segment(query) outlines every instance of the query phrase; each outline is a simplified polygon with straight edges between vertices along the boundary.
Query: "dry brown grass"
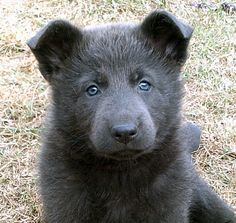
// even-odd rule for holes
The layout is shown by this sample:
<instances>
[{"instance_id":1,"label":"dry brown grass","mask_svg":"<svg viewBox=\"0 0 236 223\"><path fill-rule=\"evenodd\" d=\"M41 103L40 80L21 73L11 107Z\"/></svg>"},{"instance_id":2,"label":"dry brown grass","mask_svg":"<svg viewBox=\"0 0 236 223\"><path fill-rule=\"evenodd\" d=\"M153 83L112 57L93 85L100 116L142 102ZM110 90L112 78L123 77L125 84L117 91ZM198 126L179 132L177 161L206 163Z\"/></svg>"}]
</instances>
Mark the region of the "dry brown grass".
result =
<instances>
[{"instance_id":1,"label":"dry brown grass","mask_svg":"<svg viewBox=\"0 0 236 223\"><path fill-rule=\"evenodd\" d=\"M235 28L236 14L227 14L221 11L207 11L198 10L190 6L191 1L155 1L133 0L129 1L123 0L91 0L87 1L71 0L39 0L35 1L29 0L0 0L0 7L0 99L0 219L0 223L19 222L40 222L40 204L36 190L36 178L35 166L36 156L39 146L39 136L40 128L47 104L47 92L48 86L39 73L34 58L24 42L40 27L48 21L57 18L65 18L79 25L83 25L119 21L139 21L146 14L155 8L164 7L192 24L195 30L191 45L191 55L184 69L183 73L186 83L186 94L184 109L186 117L200 124L203 130L201 148L203 148L194 154L194 160L200 173L227 202L236 210L236 125L236 59L235 46L236 32Z\"/></svg>"}]
</instances>

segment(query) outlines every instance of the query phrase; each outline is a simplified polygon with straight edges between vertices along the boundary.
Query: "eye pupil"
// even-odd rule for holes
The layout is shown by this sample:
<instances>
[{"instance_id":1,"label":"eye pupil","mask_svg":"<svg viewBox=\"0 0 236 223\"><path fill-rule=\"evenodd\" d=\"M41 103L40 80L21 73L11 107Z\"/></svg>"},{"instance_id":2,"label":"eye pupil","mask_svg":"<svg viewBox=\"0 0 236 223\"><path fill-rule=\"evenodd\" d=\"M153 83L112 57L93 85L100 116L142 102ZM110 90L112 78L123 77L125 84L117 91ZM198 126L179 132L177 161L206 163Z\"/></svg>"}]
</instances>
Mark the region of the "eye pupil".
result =
<instances>
[{"instance_id":1,"label":"eye pupil","mask_svg":"<svg viewBox=\"0 0 236 223\"><path fill-rule=\"evenodd\" d=\"M139 89L143 91L149 91L151 87L151 84L149 82L145 81L141 81L139 84Z\"/></svg>"},{"instance_id":2,"label":"eye pupil","mask_svg":"<svg viewBox=\"0 0 236 223\"><path fill-rule=\"evenodd\" d=\"M94 85L91 86L87 88L87 92L89 96L95 96L98 92L98 88Z\"/></svg>"}]
</instances>

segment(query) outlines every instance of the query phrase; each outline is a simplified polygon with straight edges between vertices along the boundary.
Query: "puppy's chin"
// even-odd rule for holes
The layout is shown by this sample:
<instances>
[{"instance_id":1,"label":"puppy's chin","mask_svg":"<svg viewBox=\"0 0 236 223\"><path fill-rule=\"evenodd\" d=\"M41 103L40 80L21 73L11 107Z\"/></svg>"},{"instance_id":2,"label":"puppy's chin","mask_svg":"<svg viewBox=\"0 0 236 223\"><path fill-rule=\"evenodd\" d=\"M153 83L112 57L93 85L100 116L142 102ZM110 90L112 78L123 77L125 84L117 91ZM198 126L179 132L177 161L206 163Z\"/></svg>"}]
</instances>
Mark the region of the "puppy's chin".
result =
<instances>
[{"instance_id":1,"label":"puppy's chin","mask_svg":"<svg viewBox=\"0 0 236 223\"><path fill-rule=\"evenodd\" d=\"M97 155L104 158L114 160L120 161L127 160L134 160L139 158L151 152L151 150L137 150L125 149L127 150L123 150L114 152L98 152Z\"/></svg>"}]
</instances>

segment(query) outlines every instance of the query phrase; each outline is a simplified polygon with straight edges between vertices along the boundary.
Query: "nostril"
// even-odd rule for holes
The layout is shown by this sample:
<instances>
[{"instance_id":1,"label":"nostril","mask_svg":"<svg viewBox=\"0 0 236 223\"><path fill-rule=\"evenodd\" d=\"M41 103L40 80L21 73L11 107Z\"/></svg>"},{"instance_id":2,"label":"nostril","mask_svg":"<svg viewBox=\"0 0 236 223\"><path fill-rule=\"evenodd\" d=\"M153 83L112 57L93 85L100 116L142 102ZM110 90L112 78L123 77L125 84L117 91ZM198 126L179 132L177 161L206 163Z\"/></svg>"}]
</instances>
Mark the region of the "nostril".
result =
<instances>
[{"instance_id":1,"label":"nostril","mask_svg":"<svg viewBox=\"0 0 236 223\"><path fill-rule=\"evenodd\" d=\"M126 144L135 138L137 134L137 126L135 124L131 123L128 124L116 125L112 127L111 132L113 137L118 141Z\"/></svg>"},{"instance_id":2,"label":"nostril","mask_svg":"<svg viewBox=\"0 0 236 223\"><path fill-rule=\"evenodd\" d=\"M122 137L122 134L119 132L115 131L114 134L115 137Z\"/></svg>"},{"instance_id":3,"label":"nostril","mask_svg":"<svg viewBox=\"0 0 236 223\"><path fill-rule=\"evenodd\" d=\"M132 129L127 133L130 137L134 137L137 133L137 129Z\"/></svg>"},{"instance_id":4,"label":"nostril","mask_svg":"<svg viewBox=\"0 0 236 223\"><path fill-rule=\"evenodd\" d=\"M129 132L130 137L131 136L135 136L137 133L137 129L135 128L136 129L131 129Z\"/></svg>"}]
</instances>

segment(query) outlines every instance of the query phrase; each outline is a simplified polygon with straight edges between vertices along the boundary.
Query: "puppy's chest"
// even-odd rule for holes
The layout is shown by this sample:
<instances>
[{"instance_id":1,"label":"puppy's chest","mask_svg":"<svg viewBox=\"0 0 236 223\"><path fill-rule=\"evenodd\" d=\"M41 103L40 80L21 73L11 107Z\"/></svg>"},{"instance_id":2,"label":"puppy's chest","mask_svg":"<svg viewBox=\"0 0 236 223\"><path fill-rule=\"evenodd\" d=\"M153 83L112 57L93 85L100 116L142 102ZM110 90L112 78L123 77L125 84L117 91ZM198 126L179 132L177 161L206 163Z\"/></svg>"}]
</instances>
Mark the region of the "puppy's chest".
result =
<instances>
[{"instance_id":1,"label":"puppy's chest","mask_svg":"<svg viewBox=\"0 0 236 223\"><path fill-rule=\"evenodd\" d=\"M85 219L85 223L91 222L92 223L146 223L169 222L175 222L175 215L178 215L188 201L188 194L186 188L189 185L183 185L185 177L171 177L166 174L162 176L156 177L145 178L146 175L142 174L143 177L133 174L110 174L99 172L99 174L91 174L87 175L87 179L82 182L86 182L84 186L86 196L82 206L87 206L79 210L79 219Z\"/></svg>"},{"instance_id":2,"label":"puppy's chest","mask_svg":"<svg viewBox=\"0 0 236 223\"><path fill-rule=\"evenodd\" d=\"M134 188L133 190L121 188L120 191L108 190L107 191L105 187L104 190L101 190L95 194L93 192L91 195L91 210L93 210L90 217L95 221L101 223L105 222L122 223L140 223L145 222L151 223L155 221L157 214L157 204L155 199L151 192L146 189L148 188L140 188L140 190Z\"/></svg>"}]
</instances>

